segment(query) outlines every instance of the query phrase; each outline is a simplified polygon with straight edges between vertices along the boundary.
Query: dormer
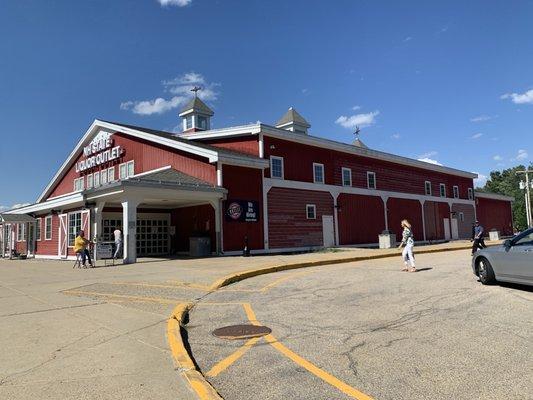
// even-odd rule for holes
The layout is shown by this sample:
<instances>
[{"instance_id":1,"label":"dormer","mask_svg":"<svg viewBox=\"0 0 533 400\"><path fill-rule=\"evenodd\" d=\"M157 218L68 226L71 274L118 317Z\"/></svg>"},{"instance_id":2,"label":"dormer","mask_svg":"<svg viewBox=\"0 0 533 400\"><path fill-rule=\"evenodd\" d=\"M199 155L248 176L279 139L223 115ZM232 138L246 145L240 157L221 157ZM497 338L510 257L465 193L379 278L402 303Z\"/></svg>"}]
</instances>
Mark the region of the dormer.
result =
<instances>
[{"instance_id":1,"label":"dormer","mask_svg":"<svg viewBox=\"0 0 533 400\"><path fill-rule=\"evenodd\" d=\"M276 127L277 128L288 130L297 133L304 134L308 134L307 130L311 125L292 107L290 107L283 117L277 122Z\"/></svg>"},{"instance_id":2,"label":"dormer","mask_svg":"<svg viewBox=\"0 0 533 400\"><path fill-rule=\"evenodd\" d=\"M183 122L183 133L210 130L210 119L215 113L201 100L196 96L189 101L179 114Z\"/></svg>"}]
</instances>

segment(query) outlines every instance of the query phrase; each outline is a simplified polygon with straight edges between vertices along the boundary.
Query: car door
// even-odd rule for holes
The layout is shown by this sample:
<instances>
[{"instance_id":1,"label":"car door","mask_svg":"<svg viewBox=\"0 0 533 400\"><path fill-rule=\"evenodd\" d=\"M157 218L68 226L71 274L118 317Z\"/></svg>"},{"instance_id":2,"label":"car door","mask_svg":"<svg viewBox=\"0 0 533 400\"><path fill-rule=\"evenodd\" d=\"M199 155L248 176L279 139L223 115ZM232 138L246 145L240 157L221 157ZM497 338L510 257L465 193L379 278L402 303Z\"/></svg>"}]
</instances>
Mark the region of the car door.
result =
<instances>
[{"instance_id":1,"label":"car door","mask_svg":"<svg viewBox=\"0 0 533 400\"><path fill-rule=\"evenodd\" d=\"M515 280L519 280L525 283L533 283L533 230L531 232L517 239L510 248L507 254L506 267L501 275L502 278L507 278Z\"/></svg>"}]
</instances>

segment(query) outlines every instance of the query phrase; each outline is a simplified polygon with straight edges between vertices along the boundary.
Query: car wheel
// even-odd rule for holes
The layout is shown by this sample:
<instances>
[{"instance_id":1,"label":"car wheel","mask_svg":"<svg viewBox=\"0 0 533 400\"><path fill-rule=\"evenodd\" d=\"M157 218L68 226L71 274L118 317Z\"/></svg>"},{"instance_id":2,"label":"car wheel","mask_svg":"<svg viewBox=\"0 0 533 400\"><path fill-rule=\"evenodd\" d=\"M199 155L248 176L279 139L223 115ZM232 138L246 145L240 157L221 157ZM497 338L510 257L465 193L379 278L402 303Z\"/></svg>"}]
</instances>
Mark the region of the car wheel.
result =
<instances>
[{"instance_id":1,"label":"car wheel","mask_svg":"<svg viewBox=\"0 0 533 400\"><path fill-rule=\"evenodd\" d=\"M493 269L489 261L485 258L481 258L478 262L478 275L481 283L485 285L491 284L495 282L495 277Z\"/></svg>"}]
</instances>

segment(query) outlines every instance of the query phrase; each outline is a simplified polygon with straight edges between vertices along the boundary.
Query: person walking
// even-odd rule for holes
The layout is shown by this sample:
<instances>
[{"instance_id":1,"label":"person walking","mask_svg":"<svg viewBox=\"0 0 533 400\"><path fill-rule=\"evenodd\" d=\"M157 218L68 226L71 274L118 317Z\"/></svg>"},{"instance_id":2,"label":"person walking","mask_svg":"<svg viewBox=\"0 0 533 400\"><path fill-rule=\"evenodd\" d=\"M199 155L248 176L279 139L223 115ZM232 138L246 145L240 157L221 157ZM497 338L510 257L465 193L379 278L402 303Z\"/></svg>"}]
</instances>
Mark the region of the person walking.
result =
<instances>
[{"instance_id":1,"label":"person walking","mask_svg":"<svg viewBox=\"0 0 533 400\"><path fill-rule=\"evenodd\" d=\"M476 220L475 223L473 231L472 257L476 251L477 252L478 249L482 249L487 247L484 242L483 233L484 235L484 229L482 225L480 224L478 220Z\"/></svg>"},{"instance_id":2,"label":"person walking","mask_svg":"<svg viewBox=\"0 0 533 400\"><path fill-rule=\"evenodd\" d=\"M123 246L123 239L122 232L120 228L120 226L117 226L113 232L114 236L115 248L115 252L113 258L116 259L121 255Z\"/></svg>"},{"instance_id":3,"label":"person walking","mask_svg":"<svg viewBox=\"0 0 533 400\"><path fill-rule=\"evenodd\" d=\"M84 231L80 230L77 237L75 238L74 247L74 252L81 255L82 259L82 266L86 269L86 260L88 260L90 268L94 267L93 266L89 251L87 248L91 242L84 237Z\"/></svg>"},{"instance_id":4,"label":"person walking","mask_svg":"<svg viewBox=\"0 0 533 400\"><path fill-rule=\"evenodd\" d=\"M402 240L397 249L401 249L404 245L405 247L402 253L402 257L404 261L405 266L401 271L416 272L416 267L413 253L414 243L414 238L411 225L408 220L405 219L401 221L401 226L403 229L402 236Z\"/></svg>"}]
</instances>

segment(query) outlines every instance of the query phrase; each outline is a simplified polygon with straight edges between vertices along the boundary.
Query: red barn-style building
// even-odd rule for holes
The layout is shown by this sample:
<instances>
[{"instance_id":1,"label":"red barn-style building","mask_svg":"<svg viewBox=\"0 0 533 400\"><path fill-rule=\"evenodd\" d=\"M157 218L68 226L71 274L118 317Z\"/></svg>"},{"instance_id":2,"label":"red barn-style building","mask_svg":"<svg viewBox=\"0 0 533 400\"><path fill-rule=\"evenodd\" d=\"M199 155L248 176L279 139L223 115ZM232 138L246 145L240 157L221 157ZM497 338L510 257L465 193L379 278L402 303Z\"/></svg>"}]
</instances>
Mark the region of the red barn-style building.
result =
<instances>
[{"instance_id":1,"label":"red barn-style building","mask_svg":"<svg viewBox=\"0 0 533 400\"><path fill-rule=\"evenodd\" d=\"M240 253L246 243L252 252L297 251L320 247L376 244L381 231L388 230L400 235L400 221L405 218L411 220L417 241L431 241L469 238L476 215L476 201L487 204L482 219L487 228L494 226L506 233L512 227L509 200L474 196L473 181L476 174L369 149L359 140L349 144L329 140L308 134L309 123L291 107L274 127L260 123L221 129L210 129L210 119L214 113L196 97L182 110L183 132L178 134L100 120L94 121L34 204L14 210L10 214L33 216L37 223L4 224L2 250L22 249L27 238L29 252L37 257L69 258L74 256L72 245L76 234L82 228L86 236L99 241L110 241L115 228L120 226L124 233L124 262L135 262L138 256L157 256L189 251L189 238L200 235L211 238L212 253L225 254ZM493 209L499 209L493 220Z\"/></svg>"}]
</instances>

